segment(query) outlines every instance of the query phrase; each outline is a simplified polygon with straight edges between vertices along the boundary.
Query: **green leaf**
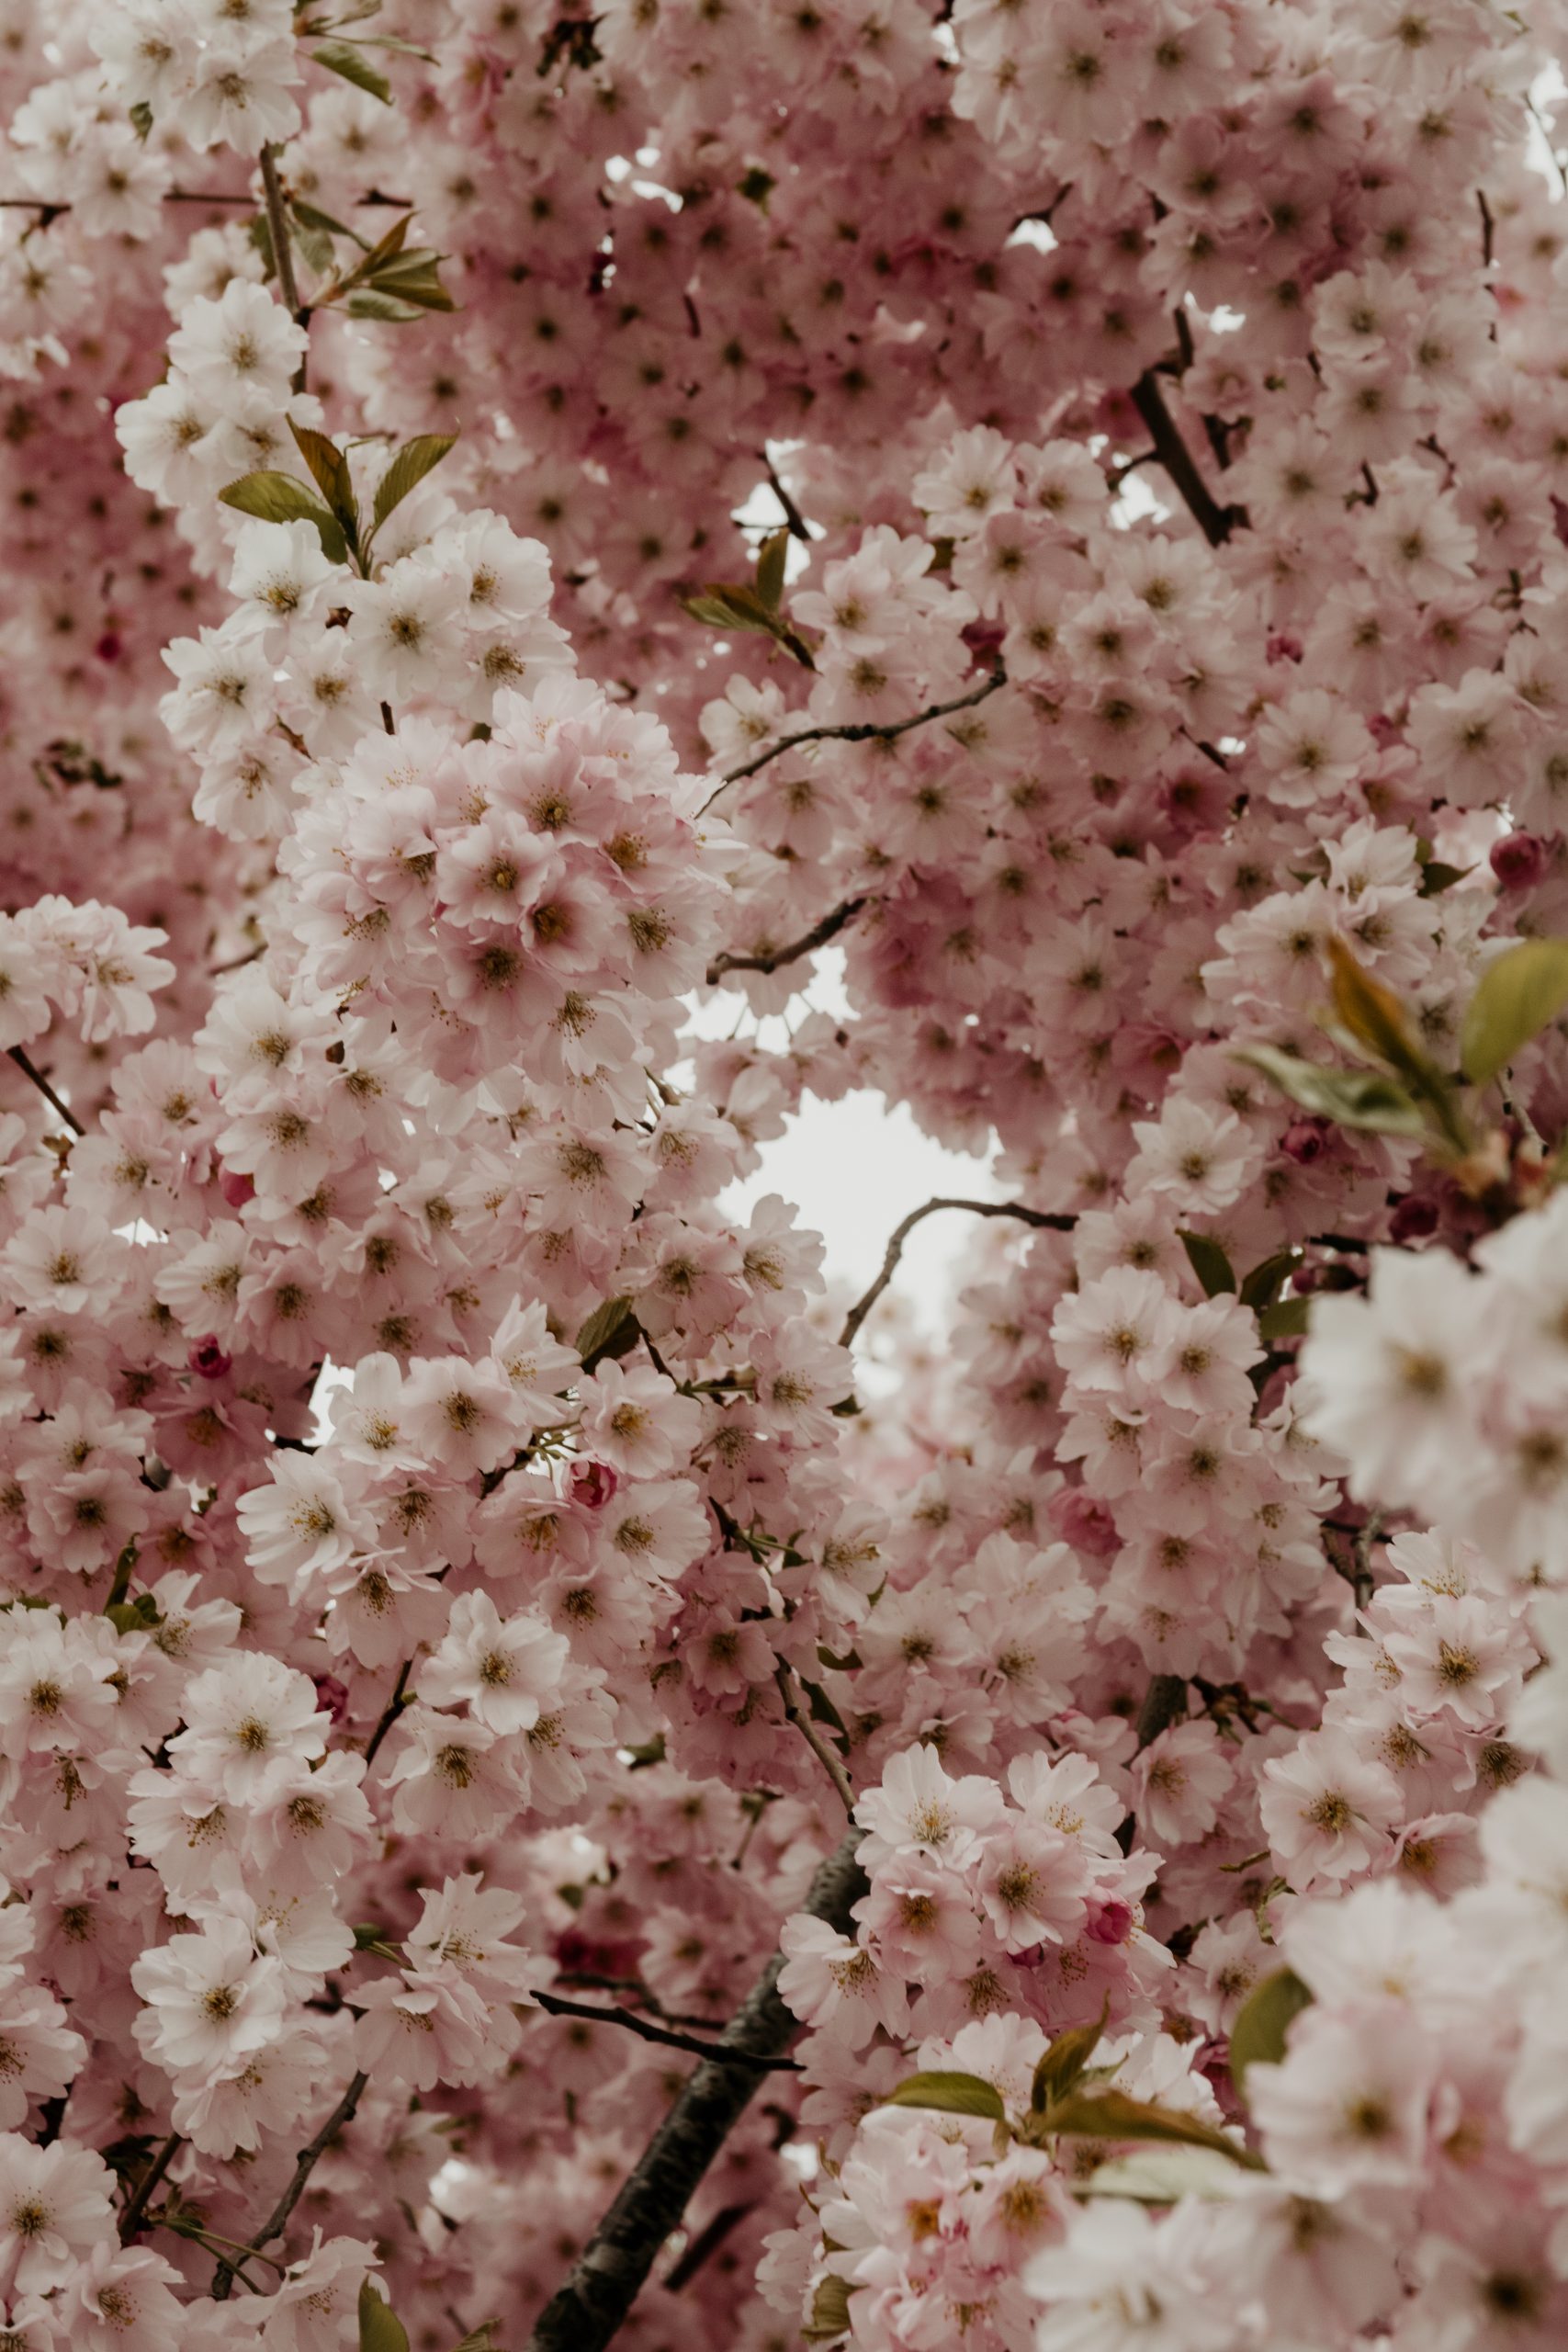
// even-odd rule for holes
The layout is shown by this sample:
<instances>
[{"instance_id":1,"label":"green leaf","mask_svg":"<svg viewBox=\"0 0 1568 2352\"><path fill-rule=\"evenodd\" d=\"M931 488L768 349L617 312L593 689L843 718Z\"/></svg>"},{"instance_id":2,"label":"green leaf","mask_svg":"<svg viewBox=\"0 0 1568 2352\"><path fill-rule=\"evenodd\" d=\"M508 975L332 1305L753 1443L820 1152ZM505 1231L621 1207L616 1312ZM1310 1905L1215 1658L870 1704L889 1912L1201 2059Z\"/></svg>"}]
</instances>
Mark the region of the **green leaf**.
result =
<instances>
[{"instance_id":1,"label":"green leaf","mask_svg":"<svg viewBox=\"0 0 1568 2352\"><path fill-rule=\"evenodd\" d=\"M1206 1296L1211 1298L1221 1294L1237 1292L1237 1281L1227 1254L1218 1242L1207 1236L1186 1230L1179 1230L1178 1236Z\"/></svg>"},{"instance_id":2,"label":"green leaf","mask_svg":"<svg viewBox=\"0 0 1568 2352\"><path fill-rule=\"evenodd\" d=\"M1415 1136L1426 1132L1420 1105L1403 1085L1379 1072L1331 1069L1263 1045L1237 1048L1235 1057L1259 1069L1292 1100L1312 1113L1354 1129Z\"/></svg>"},{"instance_id":3,"label":"green leaf","mask_svg":"<svg viewBox=\"0 0 1568 2352\"><path fill-rule=\"evenodd\" d=\"M501 2324L499 2320L490 2320L467 2335L453 2348L453 2352L497 2352L495 2342L495 2332Z\"/></svg>"},{"instance_id":4,"label":"green leaf","mask_svg":"<svg viewBox=\"0 0 1568 2352\"><path fill-rule=\"evenodd\" d=\"M350 317L392 323L407 323L418 321L424 316L424 309L416 303L400 300L371 289L361 289L349 294L344 307Z\"/></svg>"},{"instance_id":5,"label":"green leaf","mask_svg":"<svg viewBox=\"0 0 1568 2352\"><path fill-rule=\"evenodd\" d=\"M374 506L375 526L378 527L412 491L442 460L455 444L457 435L421 435L400 448L377 491Z\"/></svg>"},{"instance_id":6,"label":"green leaf","mask_svg":"<svg viewBox=\"0 0 1568 2352\"><path fill-rule=\"evenodd\" d=\"M1437 860L1429 860L1423 863L1419 896L1427 898L1442 894L1466 876L1474 868L1469 866L1461 868Z\"/></svg>"},{"instance_id":7,"label":"green leaf","mask_svg":"<svg viewBox=\"0 0 1568 2352\"><path fill-rule=\"evenodd\" d=\"M154 119L151 105L145 101L134 103L129 109L129 118L139 140L144 142L150 134Z\"/></svg>"},{"instance_id":8,"label":"green leaf","mask_svg":"<svg viewBox=\"0 0 1568 2352\"><path fill-rule=\"evenodd\" d=\"M1310 1327L1311 1298L1304 1296L1281 1299L1258 1313L1259 1338L1267 1344L1279 1340L1304 1335Z\"/></svg>"},{"instance_id":9,"label":"green leaf","mask_svg":"<svg viewBox=\"0 0 1568 2352\"><path fill-rule=\"evenodd\" d=\"M1300 1261L1302 1253L1297 1248L1288 1248L1261 1261L1243 1281L1240 1292L1241 1302L1250 1307L1260 1308L1268 1305L1280 1286Z\"/></svg>"},{"instance_id":10,"label":"green leaf","mask_svg":"<svg viewBox=\"0 0 1568 2352\"><path fill-rule=\"evenodd\" d=\"M333 562L346 561L347 548L344 531L335 519L314 501L308 489L295 478L268 469L243 477L229 484L218 493L220 501L246 514L272 522L309 521L316 527L324 554Z\"/></svg>"},{"instance_id":11,"label":"green leaf","mask_svg":"<svg viewBox=\"0 0 1568 2352\"><path fill-rule=\"evenodd\" d=\"M1229 2060L1232 2080L1238 2093L1243 2091L1247 2069L1255 2063L1279 2064L1285 2052L1289 2028L1293 2019L1314 2002L1309 1987L1287 1967L1264 1977L1252 1989L1239 2009L1230 2034Z\"/></svg>"},{"instance_id":12,"label":"green leaf","mask_svg":"<svg viewBox=\"0 0 1568 2352\"><path fill-rule=\"evenodd\" d=\"M292 436L311 474L334 514L346 527L357 521L358 509L346 457L329 437L312 428L299 426L291 417L288 420Z\"/></svg>"},{"instance_id":13,"label":"green leaf","mask_svg":"<svg viewBox=\"0 0 1568 2352\"><path fill-rule=\"evenodd\" d=\"M937 2070L916 2074L905 2079L883 2104L930 2109L1005 2121L1005 2108L999 2093L992 2083L966 2072Z\"/></svg>"},{"instance_id":14,"label":"green leaf","mask_svg":"<svg viewBox=\"0 0 1568 2352\"><path fill-rule=\"evenodd\" d=\"M1568 1007L1568 939L1526 940L1500 954L1483 971L1467 1012L1462 1028L1461 1059L1465 1075L1473 1084L1484 1085L1512 1060L1516 1054Z\"/></svg>"},{"instance_id":15,"label":"green leaf","mask_svg":"<svg viewBox=\"0 0 1568 2352\"><path fill-rule=\"evenodd\" d=\"M104 1612L119 1634L153 1630L164 1622L156 1602L152 1593L141 1593L134 1600L111 1603Z\"/></svg>"},{"instance_id":16,"label":"green leaf","mask_svg":"<svg viewBox=\"0 0 1568 2352\"><path fill-rule=\"evenodd\" d=\"M1340 1022L1359 1046L1406 1074L1414 1063L1425 1062L1413 1035L1405 1007L1391 990L1367 972L1342 940L1332 936L1326 941L1334 1007Z\"/></svg>"},{"instance_id":17,"label":"green leaf","mask_svg":"<svg viewBox=\"0 0 1568 2352\"><path fill-rule=\"evenodd\" d=\"M1064 2098L1073 2089L1089 2064L1103 2030L1108 2014L1108 1996L1096 2020L1056 2035L1036 2064L1032 2087L1032 2110L1038 2115Z\"/></svg>"},{"instance_id":18,"label":"green leaf","mask_svg":"<svg viewBox=\"0 0 1568 2352\"><path fill-rule=\"evenodd\" d=\"M1088 2137L1109 2142L1134 2141L1174 2142L1213 2149L1236 2164L1251 2169L1263 2169L1262 2161L1218 2129L1192 2116L1134 2098L1112 2086L1100 2090L1077 2092L1047 2113L1043 2121L1046 2132Z\"/></svg>"},{"instance_id":19,"label":"green leaf","mask_svg":"<svg viewBox=\"0 0 1568 2352\"><path fill-rule=\"evenodd\" d=\"M1157 2205L1171 2205L1187 2196L1229 2200L1244 2191L1235 2166L1212 2150L1195 2146L1158 2146L1144 2145L1098 2165L1086 2178L1069 2181L1070 2192L1080 2199L1109 2196Z\"/></svg>"},{"instance_id":20,"label":"green leaf","mask_svg":"<svg viewBox=\"0 0 1568 2352\"><path fill-rule=\"evenodd\" d=\"M801 2332L808 2343L829 2343L847 2333L850 2325L849 2298L850 2289L847 2281L836 2274L829 2274L819 2282L814 2293L810 2317Z\"/></svg>"},{"instance_id":21,"label":"green leaf","mask_svg":"<svg viewBox=\"0 0 1568 2352\"><path fill-rule=\"evenodd\" d=\"M776 615L779 610L784 581L790 534L786 526L771 535L761 545L757 562L756 593L769 613Z\"/></svg>"},{"instance_id":22,"label":"green leaf","mask_svg":"<svg viewBox=\"0 0 1568 2352\"><path fill-rule=\"evenodd\" d=\"M360 247L361 251L368 251L364 239L352 227L317 207L296 196L289 199L289 208L296 218L306 226L326 233L344 236Z\"/></svg>"},{"instance_id":23,"label":"green leaf","mask_svg":"<svg viewBox=\"0 0 1568 2352\"><path fill-rule=\"evenodd\" d=\"M628 1295L617 1295L604 1302L586 1319L577 1336L576 1346L585 1372L592 1371L600 1361L626 1354L640 1337L640 1328Z\"/></svg>"},{"instance_id":24,"label":"green leaf","mask_svg":"<svg viewBox=\"0 0 1568 2352\"><path fill-rule=\"evenodd\" d=\"M358 44L344 40L331 40L321 44L310 52L314 62L389 106L391 100L391 87L387 76L366 57Z\"/></svg>"},{"instance_id":25,"label":"green leaf","mask_svg":"<svg viewBox=\"0 0 1568 2352\"><path fill-rule=\"evenodd\" d=\"M290 231L293 241L311 269L319 275L333 268L335 256L331 234L302 219L297 207L289 205Z\"/></svg>"},{"instance_id":26,"label":"green leaf","mask_svg":"<svg viewBox=\"0 0 1568 2352\"><path fill-rule=\"evenodd\" d=\"M409 2337L405 2329L367 2276L362 2282L358 2301L359 2352L410 2352Z\"/></svg>"}]
</instances>

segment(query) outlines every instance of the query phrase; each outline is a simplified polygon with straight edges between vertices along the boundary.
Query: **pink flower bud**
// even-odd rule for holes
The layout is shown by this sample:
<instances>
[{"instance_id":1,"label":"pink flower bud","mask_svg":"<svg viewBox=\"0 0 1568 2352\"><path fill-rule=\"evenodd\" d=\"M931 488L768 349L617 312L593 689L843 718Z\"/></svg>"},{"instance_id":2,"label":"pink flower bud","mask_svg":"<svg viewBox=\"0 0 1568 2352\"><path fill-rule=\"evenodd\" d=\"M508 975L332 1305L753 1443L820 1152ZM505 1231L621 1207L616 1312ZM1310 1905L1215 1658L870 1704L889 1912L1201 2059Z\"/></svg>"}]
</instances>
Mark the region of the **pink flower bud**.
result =
<instances>
[{"instance_id":1,"label":"pink flower bud","mask_svg":"<svg viewBox=\"0 0 1568 2352\"><path fill-rule=\"evenodd\" d=\"M1309 1116L1293 1121L1280 1139L1280 1151L1298 1165L1310 1166L1322 1157L1328 1146L1330 1132L1328 1121L1320 1117Z\"/></svg>"},{"instance_id":2,"label":"pink flower bud","mask_svg":"<svg viewBox=\"0 0 1568 2352\"><path fill-rule=\"evenodd\" d=\"M104 632L96 641L95 650L96 657L107 663L112 663L120 660L123 650L123 640L117 631L111 629Z\"/></svg>"},{"instance_id":3,"label":"pink flower bud","mask_svg":"<svg viewBox=\"0 0 1568 2352\"><path fill-rule=\"evenodd\" d=\"M249 1175L225 1170L220 1173L220 1183L225 1201L231 1208L239 1209L254 1197L255 1188L253 1179Z\"/></svg>"},{"instance_id":4,"label":"pink flower bud","mask_svg":"<svg viewBox=\"0 0 1568 2352\"><path fill-rule=\"evenodd\" d=\"M1489 854L1489 864L1503 890L1522 892L1535 888L1544 876L1551 853L1541 837L1524 831L1511 833L1494 844Z\"/></svg>"},{"instance_id":5,"label":"pink flower bud","mask_svg":"<svg viewBox=\"0 0 1568 2352\"><path fill-rule=\"evenodd\" d=\"M319 1674L312 1677L321 1711L329 1713L334 1724L344 1722L348 1713L349 1693L345 1685L331 1674Z\"/></svg>"},{"instance_id":6,"label":"pink flower bud","mask_svg":"<svg viewBox=\"0 0 1568 2352\"><path fill-rule=\"evenodd\" d=\"M1134 1921L1132 1907L1122 1898L1112 1898L1090 1910L1085 1931L1089 1939L1104 1945L1119 1945L1126 1942L1132 1931Z\"/></svg>"},{"instance_id":7,"label":"pink flower bud","mask_svg":"<svg viewBox=\"0 0 1568 2352\"><path fill-rule=\"evenodd\" d=\"M203 1379L215 1380L224 1377L231 1369L232 1358L223 1350L216 1335L209 1335L193 1343L187 1353L187 1367Z\"/></svg>"},{"instance_id":8,"label":"pink flower bud","mask_svg":"<svg viewBox=\"0 0 1568 2352\"><path fill-rule=\"evenodd\" d=\"M1413 1239L1427 1238L1437 1230L1439 1216L1438 1204L1429 1198L1407 1194L1395 1207L1390 1221L1390 1240L1402 1245Z\"/></svg>"},{"instance_id":9,"label":"pink flower bud","mask_svg":"<svg viewBox=\"0 0 1568 2352\"><path fill-rule=\"evenodd\" d=\"M1077 1488L1065 1488L1052 1498L1046 1510L1057 1538L1091 1557L1110 1557L1119 1549L1121 1541L1112 1517L1106 1506Z\"/></svg>"},{"instance_id":10,"label":"pink flower bud","mask_svg":"<svg viewBox=\"0 0 1568 2352\"><path fill-rule=\"evenodd\" d=\"M618 1485L617 1474L609 1465L596 1461L579 1460L573 1464L570 1474L572 1497L592 1510L602 1509L613 1498Z\"/></svg>"}]
</instances>

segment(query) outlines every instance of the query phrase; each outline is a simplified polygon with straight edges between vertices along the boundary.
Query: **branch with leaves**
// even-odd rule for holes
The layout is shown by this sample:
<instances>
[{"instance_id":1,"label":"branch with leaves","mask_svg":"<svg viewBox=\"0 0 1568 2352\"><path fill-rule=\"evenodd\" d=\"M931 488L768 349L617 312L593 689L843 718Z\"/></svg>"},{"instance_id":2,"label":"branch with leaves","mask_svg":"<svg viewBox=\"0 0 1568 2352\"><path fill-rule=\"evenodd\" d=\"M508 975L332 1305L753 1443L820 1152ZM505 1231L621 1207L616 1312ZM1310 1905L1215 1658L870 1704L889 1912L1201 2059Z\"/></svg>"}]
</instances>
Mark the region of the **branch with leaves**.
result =
<instances>
[{"instance_id":1,"label":"branch with leaves","mask_svg":"<svg viewBox=\"0 0 1568 2352\"><path fill-rule=\"evenodd\" d=\"M366 531L346 455L327 435L288 418L290 433L321 495L319 501L298 477L269 469L251 473L228 484L218 493L221 502L239 512L269 522L308 521L315 527L327 560L349 565L362 579L372 576L376 536L397 507L456 445L457 434L417 435L400 448L376 491L371 526Z\"/></svg>"}]
</instances>

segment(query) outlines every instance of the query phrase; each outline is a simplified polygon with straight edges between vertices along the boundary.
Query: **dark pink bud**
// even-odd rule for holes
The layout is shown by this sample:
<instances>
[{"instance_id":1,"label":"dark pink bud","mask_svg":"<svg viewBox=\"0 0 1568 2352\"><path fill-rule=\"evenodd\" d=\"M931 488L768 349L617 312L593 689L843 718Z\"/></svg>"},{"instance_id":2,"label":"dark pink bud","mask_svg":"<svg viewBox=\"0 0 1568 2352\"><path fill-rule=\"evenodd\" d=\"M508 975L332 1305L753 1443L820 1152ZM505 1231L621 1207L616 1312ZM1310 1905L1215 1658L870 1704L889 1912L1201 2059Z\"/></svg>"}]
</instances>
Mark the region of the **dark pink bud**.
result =
<instances>
[{"instance_id":1,"label":"dark pink bud","mask_svg":"<svg viewBox=\"0 0 1568 2352\"><path fill-rule=\"evenodd\" d=\"M329 1712L334 1724L342 1723L348 1713L349 1693L346 1687L333 1675L320 1674L312 1677L317 1693L320 1711Z\"/></svg>"},{"instance_id":2,"label":"dark pink bud","mask_svg":"<svg viewBox=\"0 0 1568 2352\"><path fill-rule=\"evenodd\" d=\"M1397 1244L1404 1244L1414 1239L1427 1238L1437 1230L1439 1217L1438 1204L1433 1199L1408 1195L1396 1205L1390 1221L1390 1240Z\"/></svg>"},{"instance_id":3,"label":"dark pink bud","mask_svg":"<svg viewBox=\"0 0 1568 2352\"><path fill-rule=\"evenodd\" d=\"M216 1335L209 1335L192 1345L187 1354L187 1365L190 1370L205 1379L215 1380L224 1377L231 1369L232 1359L223 1350Z\"/></svg>"},{"instance_id":4,"label":"dark pink bud","mask_svg":"<svg viewBox=\"0 0 1568 2352\"><path fill-rule=\"evenodd\" d=\"M1536 888L1545 875L1550 854L1546 842L1532 833L1518 831L1510 834L1495 843L1489 854L1489 864L1503 890L1521 892Z\"/></svg>"},{"instance_id":5,"label":"dark pink bud","mask_svg":"<svg viewBox=\"0 0 1568 2352\"><path fill-rule=\"evenodd\" d=\"M1302 640L1292 635L1283 632L1274 632L1269 635L1267 643L1267 658L1271 662L1286 660L1299 662L1303 656L1303 649Z\"/></svg>"},{"instance_id":6,"label":"dark pink bud","mask_svg":"<svg viewBox=\"0 0 1568 2352\"><path fill-rule=\"evenodd\" d=\"M96 642L95 650L98 659L107 663L118 662L123 650L123 641L118 632L111 629L105 632Z\"/></svg>"},{"instance_id":7,"label":"dark pink bud","mask_svg":"<svg viewBox=\"0 0 1568 2352\"><path fill-rule=\"evenodd\" d=\"M613 1498L618 1485L617 1474L608 1465L596 1461L581 1460L573 1463L570 1473L570 1485L573 1498L594 1510L603 1508Z\"/></svg>"},{"instance_id":8,"label":"dark pink bud","mask_svg":"<svg viewBox=\"0 0 1568 2352\"><path fill-rule=\"evenodd\" d=\"M1093 1557L1109 1557L1119 1549L1121 1541L1111 1514L1105 1506L1078 1488L1065 1488L1052 1498L1047 1507L1050 1521L1059 1540Z\"/></svg>"},{"instance_id":9,"label":"dark pink bud","mask_svg":"<svg viewBox=\"0 0 1568 2352\"><path fill-rule=\"evenodd\" d=\"M1132 1931L1134 1917L1131 1906L1121 1898L1114 1898L1090 1910L1085 1931L1089 1939L1103 1945L1119 1945L1126 1942Z\"/></svg>"},{"instance_id":10,"label":"dark pink bud","mask_svg":"<svg viewBox=\"0 0 1568 2352\"><path fill-rule=\"evenodd\" d=\"M1322 1157L1328 1145L1330 1130L1327 1121L1315 1115L1294 1120L1281 1137L1280 1148L1286 1157L1302 1166L1310 1166Z\"/></svg>"},{"instance_id":11,"label":"dark pink bud","mask_svg":"<svg viewBox=\"0 0 1568 2352\"><path fill-rule=\"evenodd\" d=\"M225 1170L220 1173L220 1183L225 1201L231 1208L239 1209L254 1197L255 1190L254 1182L249 1175Z\"/></svg>"}]
</instances>

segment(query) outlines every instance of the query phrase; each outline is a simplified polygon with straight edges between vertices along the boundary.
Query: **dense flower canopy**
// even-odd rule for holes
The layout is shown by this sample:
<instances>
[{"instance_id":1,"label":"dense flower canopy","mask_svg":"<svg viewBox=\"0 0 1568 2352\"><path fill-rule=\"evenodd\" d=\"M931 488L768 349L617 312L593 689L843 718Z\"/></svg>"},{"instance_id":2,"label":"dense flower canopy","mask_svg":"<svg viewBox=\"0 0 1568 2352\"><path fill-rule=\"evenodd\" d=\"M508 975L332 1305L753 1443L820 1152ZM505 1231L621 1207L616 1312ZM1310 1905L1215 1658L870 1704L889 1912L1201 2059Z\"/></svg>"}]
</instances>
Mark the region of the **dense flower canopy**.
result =
<instances>
[{"instance_id":1,"label":"dense flower canopy","mask_svg":"<svg viewBox=\"0 0 1568 2352\"><path fill-rule=\"evenodd\" d=\"M1551 2352L1568 2328L1568 173L1552 148L1568 28L1562 0L620 0L581 17L527 0L0 0L0 2352ZM896 1305L903 1226L852 1300L777 1191L734 1202L803 1105L879 1094L976 1170L966 1277L940 1350L909 1344Z\"/></svg>"}]
</instances>

